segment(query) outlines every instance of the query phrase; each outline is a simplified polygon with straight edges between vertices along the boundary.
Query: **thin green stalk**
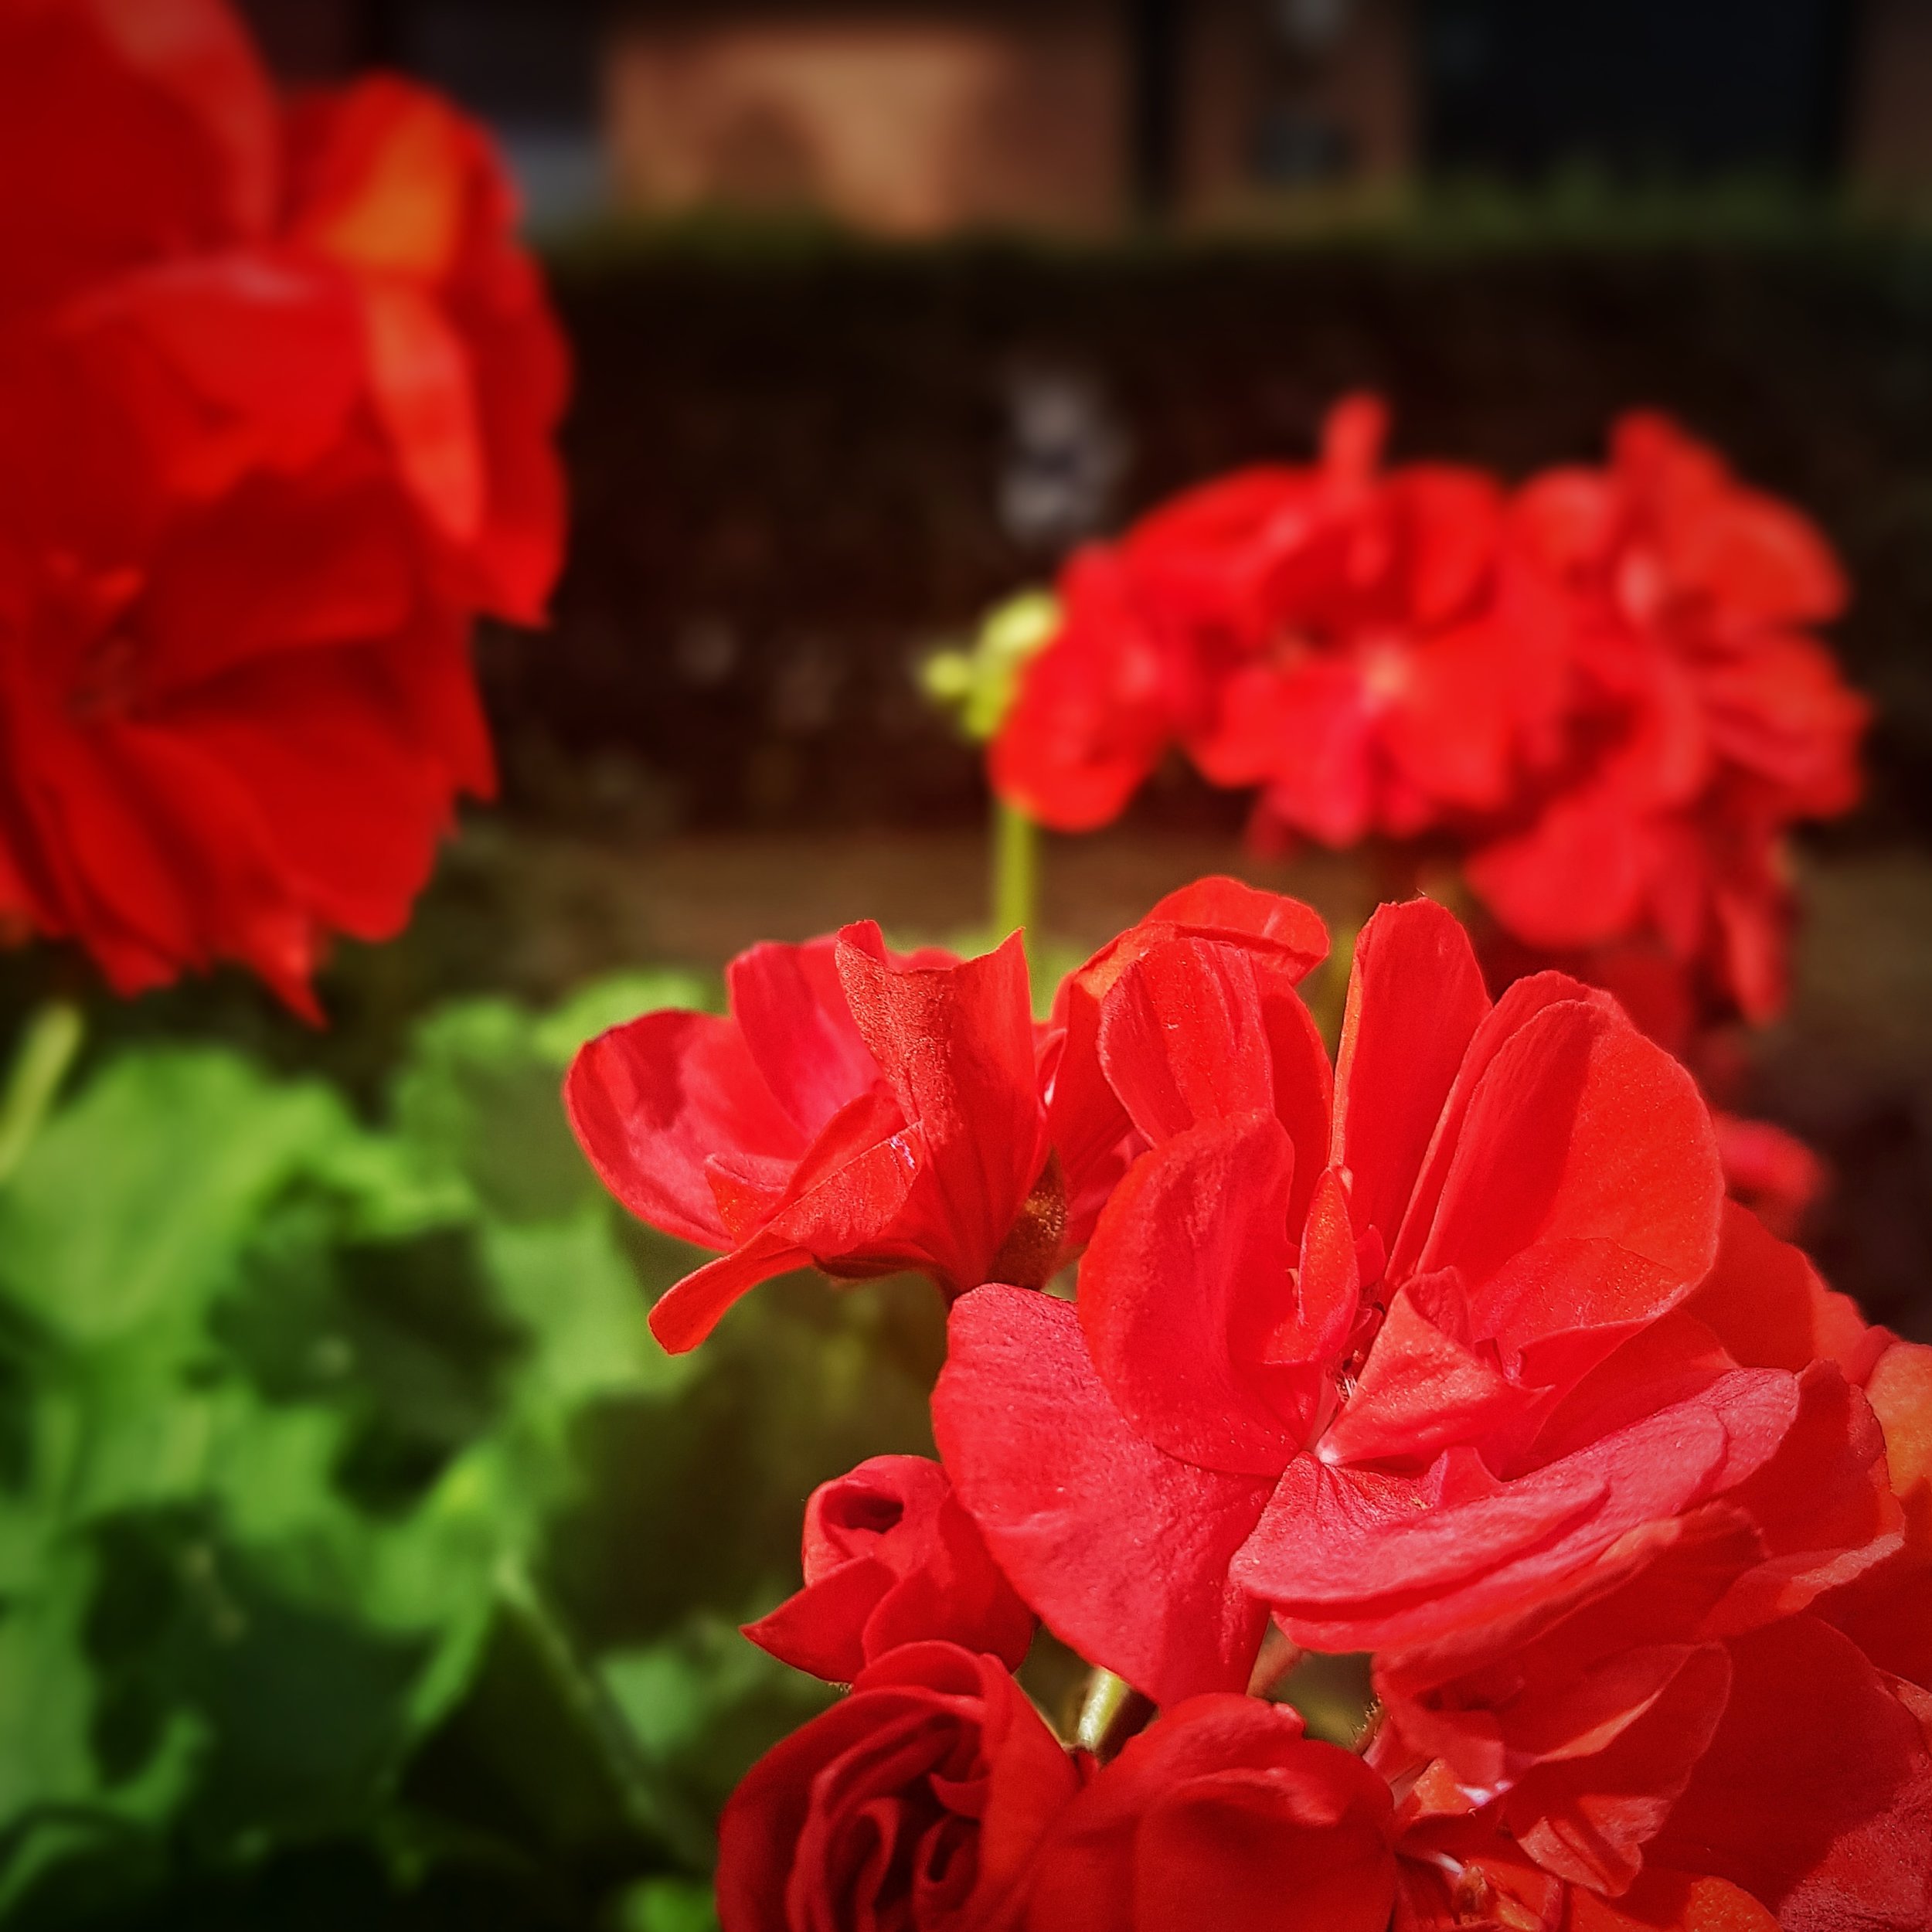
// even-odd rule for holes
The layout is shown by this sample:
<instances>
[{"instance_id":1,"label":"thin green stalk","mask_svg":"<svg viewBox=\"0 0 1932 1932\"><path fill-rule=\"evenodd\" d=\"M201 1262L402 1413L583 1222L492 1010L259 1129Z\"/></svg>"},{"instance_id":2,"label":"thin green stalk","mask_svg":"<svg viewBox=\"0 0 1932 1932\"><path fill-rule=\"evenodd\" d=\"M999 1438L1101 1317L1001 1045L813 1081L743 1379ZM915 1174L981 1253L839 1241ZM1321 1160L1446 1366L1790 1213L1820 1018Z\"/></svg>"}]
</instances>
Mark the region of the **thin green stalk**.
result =
<instances>
[{"instance_id":1,"label":"thin green stalk","mask_svg":"<svg viewBox=\"0 0 1932 1932\"><path fill-rule=\"evenodd\" d=\"M1078 1716L1074 1742L1079 1747L1104 1762L1111 1757L1127 1740L1145 1726L1154 1713L1152 1703L1120 1677L1097 1666L1091 1674Z\"/></svg>"},{"instance_id":2,"label":"thin green stalk","mask_svg":"<svg viewBox=\"0 0 1932 1932\"><path fill-rule=\"evenodd\" d=\"M0 1185L11 1179L30 1148L83 1042L86 1026L80 1009L72 1002L57 999L47 1002L29 1019L18 1047L0 1105Z\"/></svg>"},{"instance_id":3,"label":"thin green stalk","mask_svg":"<svg viewBox=\"0 0 1932 1932\"><path fill-rule=\"evenodd\" d=\"M992 907L995 935L1001 939L1015 930L1025 930L1031 941L1037 911L1040 842L1038 826L1022 811L996 798L993 806Z\"/></svg>"}]
</instances>

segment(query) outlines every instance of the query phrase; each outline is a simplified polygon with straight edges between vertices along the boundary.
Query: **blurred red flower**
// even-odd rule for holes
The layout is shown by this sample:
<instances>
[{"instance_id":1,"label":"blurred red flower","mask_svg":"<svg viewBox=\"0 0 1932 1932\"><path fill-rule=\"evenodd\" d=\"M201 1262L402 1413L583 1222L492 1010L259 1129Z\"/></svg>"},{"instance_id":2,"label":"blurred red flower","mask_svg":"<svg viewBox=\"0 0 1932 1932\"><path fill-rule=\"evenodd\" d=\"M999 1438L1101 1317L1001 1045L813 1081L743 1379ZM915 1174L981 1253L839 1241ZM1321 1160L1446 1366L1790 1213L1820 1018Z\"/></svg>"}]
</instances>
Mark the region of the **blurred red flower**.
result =
<instances>
[{"instance_id":1,"label":"blurred red flower","mask_svg":"<svg viewBox=\"0 0 1932 1932\"><path fill-rule=\"evenodd\" d=\"M538 617L560 552L563 504L550 437L564 396L563 353L533 269L510 240L508 189L484 137L420 90L376 81L284 115L243 34L216 0L31 0L0 16L0 396L12 462L0 495L0 914L86 944L117 989L131 992L232 957L312 1015L309 980L328 932L387 937L404 923L459 791L488 794L494 770L468 658L468 622L482 608L526 621Z\"/></svg>"},{"instance_id":2,"label":"blurred red flower","mask_svg":"<svg viewBox=\"0 0 1932 1932\"><path fill-rule=\"evenodd\" d=\"M1116 547L1084 552L1065 573L1060 633L1031 664L991 756L995 788L1031 815L1061 830L1087 829L1116 817L1170 744L1180 741L1213 783L1263 787L1262 811L1278 825L1341 846L1376 832L1410 837L1448 815L1497 811L1514 801L1519 764L1544 733L1562 690L1560 663L1512 614L1498 575L1504 500L1498 485L1479 471L1434 463L1379 468L1386 413L1376 400L1357 396L1330 412L1318 464L1247 469L1184 494L1140 522Z\"/></svg>"},{"instance_id":3,"label":"blurred red flower","mask_svg":"<svg viewBox=\"0 0 1932 1932\"><path fill-rule=\"evenodd\" d=\"M815 1489L806 1504L802 1554L805 1587L757 1622L745 1627L745 1634L781 1661L832 1682L850 1682L889 1651L910 1642L941 1639L995 1655L1016 1668L1032 1643L1036 1621L994 1563L976 1527L956 1501L940 1465L920 1456L888 1455L872 1458L848 1474Z\"/></svg>"},{"instance_id":4,"label":"blurred red flower","mask_svg":"<svg viewBox=\"0 0 1932 1932\"><path fill-rule=\"evenodd\" d=\"M1548 955L1654 936L1750 1018L1766 1018L1782 1004L1790 896L1782 838L1793 821L1841 815L1859 794L1859 744L1869 713L1812 632L1845 602L1843 577L1821 535L1794 509L1737 483L1719 458L1661 416L1634 413L1617 426L1609 468L1552 470L1509 497L1481 471L1436 463L1379 467L1386 413L1373 398L1354 396L1331 411L1317 464L1247 468L1182 495L1139 521L1118 543L1080 552L1062 574L1059 631L1030 664L989 755L992 785L1006 801L1056 829L1088 830L1114 819L1170 747L1180 745L1213 784L1259 789L1257 834L1306 835L1335 846L1444 830L1470 849L1470 882L1506 930Z\"/></svg>"},{"instance_id":5,"label":"blurred red flower","mask_svg":"<svg viewBox=\"0 0 1932 1932\"><path fill-rule=\"evenodd\" d=\"M1858 748L1869 713L1810 628L1837 615L1846 597L1842 575L1823 536L1791 507L1737 483L1717 456L1659 415L1634 414L1617 425L1608 470L1559 469L1532 481L1512 504L1509 543L1516 566L1538 587L1525 599L1569 672L1565 748L1547 783L1472 855L1469 881L1505 927L1533 946L1563 951L1655 932L1677 958L1699 964L1749 1018L1767 1019L1782 1005L1790 897L1781 837L1792 821L1841 815L1860 793Z\"/></svg>"},{"instance_id":6,"label":"blurred red flower","mask_svg":"<svg viewBox=\"0 0 1932 1932\"><path fill-rule=\"evenodd\" d=\"M726 1807L720 1825L717 1898L722 1932L828 1932L834 1927L875 1927L903 1932L985 1932L1013 1924L1024 1903L1024 1883L1042 1840L1080 1787L1080 1771L998 1660L936 1641L897 1648L862 1674L851 1696L784 1740L751 1769Z\"/></svg>"}]
</instances>

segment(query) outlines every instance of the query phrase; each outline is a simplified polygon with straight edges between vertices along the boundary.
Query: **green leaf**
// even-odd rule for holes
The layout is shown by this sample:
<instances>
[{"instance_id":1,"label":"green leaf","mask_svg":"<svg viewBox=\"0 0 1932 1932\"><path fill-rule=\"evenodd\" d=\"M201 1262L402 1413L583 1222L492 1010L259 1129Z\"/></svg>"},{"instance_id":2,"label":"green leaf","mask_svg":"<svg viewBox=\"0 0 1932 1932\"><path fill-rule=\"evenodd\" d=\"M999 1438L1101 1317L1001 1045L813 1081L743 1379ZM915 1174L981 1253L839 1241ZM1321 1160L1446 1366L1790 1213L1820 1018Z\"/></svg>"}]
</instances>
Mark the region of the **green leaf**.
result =
<instances>
[{"instance_id":1,"label":"green leaf","mask_svg":"<svg viewBox=\"0 0 1932 1932\"><path fill-rule=\"evenodd\" d=\"M53 1334L71 1343L98 1345L153 1321L189 1329L225 1283L225 1270L256 1216L291 1179L351 1136L354 1129L340 1100L315 1083L274 1086L238 1056L219 1052L170 1049L124 1056L97 1078L79 1100L46 1124L0 1199L0 1290Z\"/></svg>"},{"instance_id":2,"label":"green leaf","mask_svg":"<svg viewBox=\"0 0 1932 1932\"><path fill-rule=\"evenodd\" d=\"M515 1401L525 1413L559 1420L586 1402L613 1395L668 1396L702 1372L698 1357L668 1355L651 1335L645 1319L648 1307L635 1269L617 1240L612 1208L601 1199L586 1204L569 1220L544 1225L493 1223L485 1231L484 1250L502 1308L523 1326L529 1347L516 1383Z\"/></svg>"},{"instance_id":3,"label":"green leaf","mask_svg":"<svg viewBox=\"0 0 1932 1932\"><path fill-rule=\"evenodd\" d=\"M835 1695L828 1687L778 1662L743 1638L733 1621L707 1611L696 1614L678 1631L657 1645L607 1655L601 1666L604 1679L656 1777L700 1815L714 1816L750 1766L785 1735L830 1705Z\"/></svg>"},{"instance_id":4,"label":"green leaf","mask_svg":"<svg viewBox=\"0 0 1932 1932\"><path fill-rule=\"evenodd\" d=\"M715 977L685 971L658 970L621 974L600 979L582 988L536 1025L531 1038L538 1053L559 1070L566 1066L579 1048L595 1036L649 1012L667 1009L715 1012L723 1010L722 986Z\"/></svg>"},{"instance_id":5,"label":"green leaf","mask_svg":"<svg viewBox=\"0 0 1932 1932\"><path fill-rule=\"evenodd\" d=\"M364 1845L401 1902L457 1869L513 1872L531 1897L579 1900L572 1921L638 1913L662 1932L709 1922L705 1893L686 1882L709 1861L716 1811L743 1767L828 1695L747 1645L734 1625L795 1585L800 1505L811 1486L878 1451L930 1447L925 1397L943 1345L943 1311L924 1284L774 1284L736 1310L705 1351L672 1359L649 1336L649 1300L694 1260L611 1203L571 1141L559 1100L561 1071L583 1036L653 1005L716 1004L715 981L640 974L597 985L546 1017L505 1000L465 1000L421 1022L391 1088L393 1124L366 1124L327 1087L276 1078L233 1053L171 1046L127 1049L49 1120L0 1203L0 1903L31 1894L36 1926L138 1907L145 1891L270 1865L320 1841Z\"/></svg>"},{"instance_id":6,"label":"green leaf","mask_svg":"<svg viewBox=\"0 0 1932 1932\"><path fill-rule=\"evenodd\" d=\"M676 1879L653 1879L631 1889L620 1899L611 1917L612 1932L716 1932L718 1922L711 1886Z\"/></svg>"}]
</instances>

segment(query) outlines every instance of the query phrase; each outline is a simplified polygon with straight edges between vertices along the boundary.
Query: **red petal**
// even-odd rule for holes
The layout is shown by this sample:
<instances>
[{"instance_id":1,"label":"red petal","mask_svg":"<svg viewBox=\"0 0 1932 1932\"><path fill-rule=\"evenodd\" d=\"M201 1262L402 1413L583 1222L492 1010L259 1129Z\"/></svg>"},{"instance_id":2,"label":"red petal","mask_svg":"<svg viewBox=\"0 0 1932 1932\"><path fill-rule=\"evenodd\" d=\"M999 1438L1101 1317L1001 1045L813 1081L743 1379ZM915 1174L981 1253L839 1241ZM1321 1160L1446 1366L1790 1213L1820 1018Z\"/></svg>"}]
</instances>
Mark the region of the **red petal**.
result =
<instances>
[{"instance_id":1,"label":"red petal","mask_svg":"<svg viewBox=\"0 0 1932 1932\"><path fill-rule=\"evenodd\" d=\"M1867 1326L1849 1298L1830 1291L1802 1250L1771 1235L1750 1210L1734 1202L1726 1202L1717 1258L1709 1274L1682 1305L1683 1311L1711 1328L1733 1359L1743 1366L1779 1367L1797 1372L1818 1359L1834 1361L1854 1383L1863 1383L1886 1344L1886 1332Z\"/></svg>"},{"instance_id":2,"label":"red petal","mask_svg":"<svg viewBox=\"0 0 1932 1932\"><path fill-rule=\"evenodd\" d=\"M1327 1376L1324 1362L1281 1366L1274 1345L1279 1331L1296 1328L1295 1252L1285 1220L1293 1156L1284 1133L1270 1114L1208 1121L1141 1158L1114 1193L1081 1267L1078 1310L1094 1372L1134 1430L1162 1452L1200 1467L1255 1476L1277 1475L1307 1438Z\"/></svg>"},{"instance_id":3,"label":"red petal","mask_svg":"<svg viewBox=\"0 0 1932 1932\"><path fill-rule=\"evenodd\" d=\"M1515 1480L1498 1483L1466 1450L1450 1451L1421 1481L1295 1460L1233 1570L1237 1580L1270 1603L1284 1630L1304 1646L1325 1650L1390 1649L1444 1642L1559 1595L1623 1536L1673 1516L1744 1481L1777 1451L1798 1410L1795 1380L1774 1371L1735 1371L1706 1389Z\"/></svg>"},{"instance_id":4,"label":"red petal","mask_svg":"<svg viewBox=\"0 0 1932 1932\"><path fill-rule=\"evenodd\" d=\"M680 1353L703 1340L733 1302L760 1282L810 1263L828 1272L865 1277L922 1266L924 1251L911 1245L904 1233L907 1202L923 1169L918 1130L898 1127L896 1112L875 1096L866 1096L833 1118L798 1165L784 1195L761 1226L731 1253L674 1284L655 1304L650 1316L653 1332L668 1351Z\"/></svg>"},{"instance_id":5,"label":"red petal","mask_svg":"<svg viewBox=\"0 0 1932 1932\"><path fill-rule=\"evenodd\" d=\"M1026 963L1019 934L990 954L961 963L929 966L893 960L873 926L853 926L840 934L837 962L853 1020L909 1122L917 1126L924 1149L920 1172L900 1231L927 1255L944 1284L957 1290L980 1283L1012 1231L1046 1158Z\"/></svg>"},{"instance_id":6,"label":"red petal","mask_svg":"<svg viewBox=\"0 0 1932 1932\"><path fill-rule=\"evenodd\" d=\"M1499 1419L1521 1410L1525 1396L1490 1359L1475 1352L1444 1332L1417 1307L1411 1284L1396 1293L1351 1396L1321 1438L1324 1458L1342 1463L1379 1463L1390 1468L1424 1468L1443 1451L1459 1443L1481 1440Z\"/></svg>"},{"instance_id":7,"label":"red petal","mask_svg":"<svg viewBox=\"0 0 1932 1932\"><path fill-rule=\"evenodd\" d=\"M1332 1159L1350 1174L1352 1207L1358 1227L1377 1229L1392 1250L1424 1156L1466 1051L1490 1005L1469 940L1452 915L1430 900L1381 907L1364 927L1357 941L1337 1066Z\"/></svg>"},{"instance_id":8,"label":"red petal","mask_svg":"<svg viewBox=\"0 0 1932 1932\"><path fill-rule=\"evenodd\" d=\"M762 1618L741 1627L743 1635L781 1662L830 1683L850 1683L865 1669L867 1661L863 1641L866 1621L893 1581L892 1573L881 1560L862 1559L849 1561L808 1585Z\"/></svg>"},{"instance_id":9,"label":"red petal","mask_svg":"<svg viewBox=\"0 0 1932 1932\"><path fill-rule=\"evenodd\" d=\"M774 1103L734 1022L713 1015L668 1011L651 1013L593 1039L577 1054L565 1084L565 1099L575 1134L607 1188L638 1217L680 1238L713 1248L730 1245L706 1170L706 1162L719 1149L795 1163L805 1151L804 1138Z\"/></svg>"},{"instance_id":10,"label":"red petal","mask_svg":"<svg viewBox=\"0 0 1932 1932\"><path fill-rule=\"evenodd\" d=\"M651 1311L649 1321L653 1335L668 1353L688 1352L707 1338L724 1315L744 1294L767 1280L811 1265L816 1259L808 1250L770 1232L760 1232L738 1248L682 1277L665 1292Z\"/></svg>"},{"instance_id":11,"label":"red petal","mask_svg":"<svg viewBox=\"0 0 1932 1932\"><path fill-rule=\"evenodd\" d=\"M270 84L236 18L217 0L73 0L60 6L9 6L0 20L0 308L21 300L51 301L76 286L168 253L260 238L277 195L275 106Z\"/></svg>"},{"instance_id":12,"label":"red petal","mask_svg":"<svg viewBox=\"0 0 1932 1932\"><path fill-rule=\"evenodd\" d=\"M1073 978L1097 998L1104 997L1128 968L1155 946L1179 937L1219 941L1248 949L1270 968L1298 984L1328 952L1328 930L1318 914L1300 901L1218 876L1203 878L1165 896L1141 921L1097 952Z\"/></svg>"},{"instance_id":13,"label":"red petal","mask_svg":"<svg viewBox=\"0 0 1932 1932\"><path fill-rule=\"evenodd\" d=\"M1348 1752L1302 1736L1300 1718L1284 1707L1232 1696L1203 1696L1179 1704L1130 1743L1068 1808L1044 1849L1031 1883L1028 1926L1035 1932L1182 1932L1185 1927L1264 1927L1284 1932L1384 1932L1392 1907L1395 1878L1390 1800L1386 1784Z\"/></svg>"},{"instance_id":14,"label":"red petal","mask_svg":"<svg viewBox=\"0 0 1932 1932\"><path fill-rule=\"evenodd\" d=\"M1504 1042L1473 1093L1418 1269L1462 1270L1475 1332L1496 1339L1508 1360L1522 1354L1532 1379L1576 1372L1618 1336L1679 1301L1708 1270L1716 1255L1723 1185L1707 1110L1690 1076L1605 1003L1579 1002L1544 1007Z\"/></svg>"},{"instance_id":15,"label":"red petal","mask_svg":"<svg viewBox=\"0 0 1932 1932\"><path fill-rule=\"evenodd\" d=\"M1227 1564L1261 1513L1270 1484L1198 1469L1168 1457L1135 1434L1108 1398L1088 1359L1073 1308L1043 1294L993 1286L966 1296L952 1311L949 1355L933 1398L935 1434L956 1492L1017 1589L1063 1640L1165 1704L1202 1690L1242 1689L1253 1663L1267 1618L1259 1604L1230 1583Z\"/></svg>"},{"instance_id":16,"label":"red petal","mask_svg":"<svg viewBox=\"0 0 1932 1932\"><path fill-rule=\"evenodd\" d=\"M1918 1724L1849 1641L1811 1617L1795 1617L1732 1642L1735 1683L1723 1723L1651 1855L1664 1866L1709 1873L1739 1885L1770 1907L1786 1932L1920 1932L1932 1920L1932 1755Z\"/></svg>"},{"instance_id":17,"label":"red petal","mask_svg":"<svg viewBox=\"0 0 1932 1932\"><path fill-rule=\"evenodd\" d=\"M852 1019L838 975L836 940L827 937L797 945L760 944L735 957L726 969L730 1008L752 1058L777 1101L802 1133L815 1134L838 1111L872 1088L881 1073Z\"/></svg>"},{"instance_id":18,"label":"red petal","mask_svg":"<svg viewBox=\"0 0 1932 1932\"><path fill-rule=\"evenodd\" d=\"M1580 1889L1572 1896L1566 1932L1779 1932L1777 1923L1754 1899L1723 1879L1650 1869L1640 1875L1629 1892L1612 1902Z\"/></svg>"}]
</instances>

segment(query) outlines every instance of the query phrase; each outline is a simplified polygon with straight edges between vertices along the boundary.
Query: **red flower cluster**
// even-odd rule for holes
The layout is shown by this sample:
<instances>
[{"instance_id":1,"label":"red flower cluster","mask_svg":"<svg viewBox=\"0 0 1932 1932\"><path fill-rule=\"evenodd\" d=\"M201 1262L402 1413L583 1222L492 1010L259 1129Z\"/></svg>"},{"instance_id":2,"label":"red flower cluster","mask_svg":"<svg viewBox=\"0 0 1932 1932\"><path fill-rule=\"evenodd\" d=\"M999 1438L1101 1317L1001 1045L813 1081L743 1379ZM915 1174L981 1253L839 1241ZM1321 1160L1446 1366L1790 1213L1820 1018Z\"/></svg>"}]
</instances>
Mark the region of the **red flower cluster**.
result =
<instances>
[{"instance_id":1,"label":"red flower cluster","mask_svg":"<svg viewBox=\"0 0 1932 1932\"><path fill-rule=\"evenodd\" d=\"M1157 509L1117 543L1077 554L1062 577L1060 630L1029 667L990 757L1000 795L1049 827L1082 831L1111 821L1173 744L1218 785L1260 787L1260 823L1335 845L1439 833L1469 852L1469 881L1506 930L1548 954L1648 936L1755 1019L1780 1003L1787 902L1780 841L1793 820L1838 815L1855 801L1866 709L1807 628L1837 614L1844 584L1824 539L1794 510L1734 482L1718 458L1659 417L1634 415L1618 425L1607 470L1557 469L1511 492L1478 471L1429 463L1380 469L1381 405L1358 396L1331 413L1318 464L1242 471Z\"/></svg>"},{"instance_id":2,"label":"red flower cluster","mask_svg":"<svg viewBox=\"0 0 1932 1932\"><path fill-rule=\"evenodd\" d=\"M759 945L729 967L730 1017L668 1011L648 1014L590 1043L570 1069L565 1097L577 1137L611 1192L644 1221L723 1256L678 1283L653 1310L653 1330L673 1352L696 1346L734 1301L762 1280L808 1264L844 1280L918 1270L953 1294L991 1279L1040 1286L1082 1245L1129 1149L1134 1128L1095 1063L1100 995L1145 947L1182 934L1224 940L1257 955L1274 982L1292 986L1326 951L1326 930L1308 909L1223 879L1180 890L1066 983L1049 1026L1032 1020L1025 957L1017 935L989 956L964 962L936 949L895 956L869 922L801 946Z\"/></svg>"},{"instance_id":3,"label":"red flower cluster","mask_svg":"<svg viewBox=\"0 0 1932 1932\"><path fill-rule=\"evenodd\" d=\"M733 1018L652 1015L587 1048L570 1081L574 1117L602 1169L648 1217L733 1251L671 1292L669 1334L687 1342L750 1279L809 1258L848 1276L920 1266L954 1298L934 1417L944 1466L886 1458L818 1492L807 1514L804 1590L750 1631L774 1652L855 1689L753 1769L724 1818L719 1895L726 1932L866 1926L1157 1932L1204 1923L1363 1931L1924 1932L1932 1910L1932 1353L1874 1330L1724 1191L1715 1128L1692 1078L1604 993L1554 972L1522 979L1492 1002L1460 926L1426 900L1383 907L1362 934L1333 1067L1295 988L1325 939L1307 908L1213 879L1178 893L1066 980L1047 1026L1032 1026L1019 957L893 959L869 927L803 948L760 948L733 970ZM1105 1764L1063 1747L1013 1682L1031 1615L1160 1707L1152 1726ZM1355 1751L1306 1737L1293 1710L1250 1694L1270 1626L1291 1650L1372 1653L1380 1715ZM1078 1253L1073 1300L1040 1286Z\"/></svg>"},{"instance_id":4,"label":"red flower cluster","mask_svg":"<svg viewBox=\"0 0 1932 1932\"><path fill-rule=\"evenodd\" d=\"M1511 547L1570 669L1562 758L1509 825L1484 839L1468 864L1471 883L1508 930L1534 945L1558 950L1594 947L1638 931L1654 933L1679 962L1702 962L1748 1018L1767 1019L1782 1005L1788 893L1780 856L1783 829L1796 819L1835 817L1855 804L1860 786L1857 753L1869 707L1842 684L1834 659L1806 628L1837 616L1846 597L1842 573L1822 536L1791 508L1736 483L1719 459L1659 416L1635 415L1617 425L1607 471L1556 470L1525 485L1512 508Z\"/></svg>"},{"instance_id":5,"label":"red flower cluster","mask_svg":"<svg viewBox=\"0 0 1932 1932\"><path fill-rule=\"evenodd\" d=\"M478 611L537 621L559 562L563 497L550 438L565 396L565 355L533 267L511 240L511 196L488 140L433 94L387 78L284 105L222 0L16 0L0 12L0 920L81 941L119 991L134 992L224 957L243 962L304 1012L321 941L329 930L379 938L402 925L459 793L491 790L493 762L468 662L468 624Z\"/></svg>"}]
</instances>

